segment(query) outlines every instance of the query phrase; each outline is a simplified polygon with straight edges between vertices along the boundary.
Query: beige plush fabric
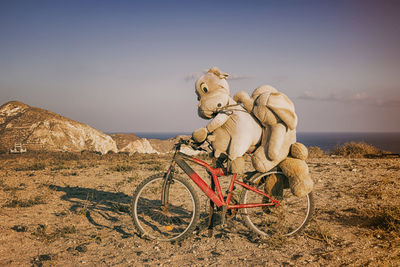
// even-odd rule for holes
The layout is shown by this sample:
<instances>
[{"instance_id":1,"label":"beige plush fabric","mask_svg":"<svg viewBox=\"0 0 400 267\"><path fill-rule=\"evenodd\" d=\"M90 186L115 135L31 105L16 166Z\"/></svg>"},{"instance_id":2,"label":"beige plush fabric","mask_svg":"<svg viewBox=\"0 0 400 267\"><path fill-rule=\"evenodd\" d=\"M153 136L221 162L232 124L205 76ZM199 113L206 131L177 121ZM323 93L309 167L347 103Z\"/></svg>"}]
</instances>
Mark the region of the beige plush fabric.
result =
<instances>
[{"instance_id":1,"label":"beige plush fabric","mask_svg":"<svg viewBox=\"0 0 400 267\"><path fill-rule=\"evenodd\" d=\"M197 80L195 84L196 93L199 99L198 110L199 117L211 120L206 126L193 132L193 138L201 143L206 137L211 143L215 151L214 155L217 159L222 154L229 156L228 168L233 173L242 173L244 169L243 155L254 148L261 140L261 144L252 155L252 162L255 169L260 172L266 172L279 165L285 175L288 179L291 190L296 196L304 196L312 190L313 182L309 174L308 167L304 160L307 156L307 150L302 144L296 143L296 134L297 118L293 104L287 96L279 92L273 87L267 85L256 88L251 97L245 92L240 92L232 98L230 97L229 86L226 80L228 74L222 72L214 66L204 75ZM265 190L270 193L279 194L285 185L283 177L271 176L267 182ZM296 158L288 157L289 152ZM244 106L238 106L236 101Z\"/></svg>"},{"instance_id":2,"label":"beige plush fabric","mask_svg":"<svg viewBox=\"0 0 400 267\"><path fill-rule=\"evenodd\" d=\"M287 96L268 85L264 85L254 90L251 97L245 92L236 93L233 99L239 103L242 103L244 108L255 116L263 127L262 145L252 154L252 162L255 169L260 172L267 172L277 165L281 168L283 172L288 178L292 193L298 196L304 196L313 190L313 182L309 174L308 167L305 161L308 155L307 148L303 145L296 142L296 127L298 121L293 102ZM266 185L267 192L271 191L277 180L272 176ZM289 152L293 158L288 157ZM278 183L276 188L281 188Z\"/></svg>"},{"instance_id":3,"label":"beige plush fabric","mask_svg":"<svg viewBox=\"0 0 400 267\"><path fill-rule=\"evenodd\" d=\"M277 165L288 156L291 145L296 142L296 133L295 129L297 125L297 116L295 113L294 105L287 96L279 92L274 87L267 85L263 85L254 90L251 98L246 92L240 92L234 95L234 99L240 103L257 118L260 123L264 128L263 132L262 145L253 155L253 164L257 171L266 172Z\"/></svg>"},{"instance_id":4,"label":"beige plush fabric","mask_svg":"<svg viewBox=\"0 0 400 267\"><path fill-rule=\"evenodd\" d=\"M266 178L264 186L264 192L271 196L280 197L284 196L283 195L283 189L285 188L289 188L288 178L281 174L271 174Z\"/></svg>"},{"instance_id":5,"label":"beige plush fabric","mask_svg":"<svg viewBox=\"0 0 400 267\"><path fill-rule=\"evenodd\" d=\"M306 160L308 156L308 150L306 146L300 143L296 142L297 143L292 144L290 151L290 155L291 157L303 160Z\"/></svg>"},{"instance_id":6,"label":"beige plush fabric","mask_svg":"<svg viewBox=\"0 0 400 267\"><path fill-rule=\"evenodd\" d=\"M222 90L225 94L229 95L230 93L229 86L226 80L226 79L229 75L226 73L221 72L217 67L213 67L208 70L208 72L198 79L195 84L195 91L200 100L201 97L205 95L209 92L214 92L218 90Z\"/></svg>"},{"instance_id":7,"label":"beige plush fabric","mask_svg":"<svg viewBox=\"0 0 400 267\"><path fill-rule=\"evenodd\" d=\"M260 142L262 131L261 127L253 117L242 107L235 102L230 96L228 83L226 82L227 74L220 71L215 66L196 81L196 93L199 98L198 112L199 116L205 119L211 119L204 129L210 134L208 137L215 151L215 157L217 158L223 153L227 155L233 172L238 173L243 172L244 166L242 156L253 147ZM197 141L204 136L204 130L197 129L193 134L193 138Z\"/></svg>"},{"instance_id":8,"label":"beige plush fabric","mask_svg":"<svg viewBox=\"0 0 400 267\"><path fill-rule=\"evenodd\" d=\"M308 165L304 160L296 159L288 157L279 164L280 168L281 166L282 171L288 179L289 181L290 188L292 192L295 196L302 197L306 196L310 192L312 191L314 183L309 173Z\"/></svg>"}]
</instances>

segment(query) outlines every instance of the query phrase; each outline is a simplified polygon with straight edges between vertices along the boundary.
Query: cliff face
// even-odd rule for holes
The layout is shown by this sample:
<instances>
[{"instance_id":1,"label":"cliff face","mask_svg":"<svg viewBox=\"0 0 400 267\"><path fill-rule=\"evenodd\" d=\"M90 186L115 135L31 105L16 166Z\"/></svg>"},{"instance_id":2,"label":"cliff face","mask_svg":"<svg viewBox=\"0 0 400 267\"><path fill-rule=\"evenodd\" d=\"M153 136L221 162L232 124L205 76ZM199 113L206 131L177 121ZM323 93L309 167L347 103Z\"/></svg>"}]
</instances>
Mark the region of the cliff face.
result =
<instances>
[{"instance_id":1,"label":"cliff face","mask_svg":"<svg viewBox=\"0 0 400 267\"><path fill-rule=\"evenodd\" d=\"M116 142L109 136L87 125L72 120L52 112L43 109L32 107L20 102L12 101L5 104L0 107L0 149L4 150L8 150L13 147L15 143L21 143L30 150L59 151L79 152L83 150L97 151L103 153L110 151L117 152Z\"/></svg>"}]
</instances>

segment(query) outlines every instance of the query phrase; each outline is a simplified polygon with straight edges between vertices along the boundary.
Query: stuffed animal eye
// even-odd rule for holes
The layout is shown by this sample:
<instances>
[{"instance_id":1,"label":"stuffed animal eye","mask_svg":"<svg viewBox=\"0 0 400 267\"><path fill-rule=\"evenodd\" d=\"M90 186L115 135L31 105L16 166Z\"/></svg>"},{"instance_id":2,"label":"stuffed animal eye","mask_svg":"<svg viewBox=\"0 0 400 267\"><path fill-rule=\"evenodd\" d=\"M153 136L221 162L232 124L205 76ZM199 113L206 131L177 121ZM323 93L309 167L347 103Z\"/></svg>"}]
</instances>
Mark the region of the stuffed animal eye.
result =
<instances>
[{"instance_id":1,"label":"stuffed animal eye","mask_svg":"<svg viewBox=\"0 0 400 267\"><path fill-rule=\"evenodd\" d=\"M205 93L209 92L208 91L208 90L205 84L203 82L200 86L200 89Z\"/></svg>"}]
</instances>

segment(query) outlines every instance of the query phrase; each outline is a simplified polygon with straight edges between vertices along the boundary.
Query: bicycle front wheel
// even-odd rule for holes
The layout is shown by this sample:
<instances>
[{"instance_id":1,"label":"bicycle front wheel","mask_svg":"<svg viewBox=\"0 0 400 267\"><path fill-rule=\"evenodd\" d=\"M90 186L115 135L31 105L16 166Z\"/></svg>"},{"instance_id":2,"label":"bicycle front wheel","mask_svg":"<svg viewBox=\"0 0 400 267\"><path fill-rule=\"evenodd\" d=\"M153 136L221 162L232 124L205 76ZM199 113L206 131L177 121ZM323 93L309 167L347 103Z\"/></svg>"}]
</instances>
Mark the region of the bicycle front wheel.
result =
<instances>
[{"instance_id":1,"label":"bicycle front wheel","mask_svg":"<svg viewBox=\"0 0 400 267\"><path fill-rule=\"evenodd\" d=\"M282 197L279 197L280 205L276 207L275 206L250 208L243 209L242 216L245 223L253 232L263 236L291 236L301 231L307 224L311 218L314 208L314 202L312 192L304 197L297 197L292 194L289 188L283 189ZM244 204L255 203L268 203L269 199L257 193L250 190L243 190L240 202ZM257 179L258 181L256 188L263 191L265 179L269 174L259 174L249 181ZM259 175L262 175L261 180Z\"/></svg>"},{"instance_id":2,"label":"bicycle front wheel","mask_svg":"<svg viewBox=\"0 0 400 267\"><path fill-rule=\"evenodd\" d=\"M186 179L178 177L172 178L169 184L168 196L167 197L168 201L166 205L161 205L161 197L164 181L163 174L159 174L145 179L136 189L132 197L131 210L131 215L135 226L141 236L160 241L176 241L184 239L193 232L198 222L199 216L199 200L192 186Z\"/></svg>"}]
</instances>

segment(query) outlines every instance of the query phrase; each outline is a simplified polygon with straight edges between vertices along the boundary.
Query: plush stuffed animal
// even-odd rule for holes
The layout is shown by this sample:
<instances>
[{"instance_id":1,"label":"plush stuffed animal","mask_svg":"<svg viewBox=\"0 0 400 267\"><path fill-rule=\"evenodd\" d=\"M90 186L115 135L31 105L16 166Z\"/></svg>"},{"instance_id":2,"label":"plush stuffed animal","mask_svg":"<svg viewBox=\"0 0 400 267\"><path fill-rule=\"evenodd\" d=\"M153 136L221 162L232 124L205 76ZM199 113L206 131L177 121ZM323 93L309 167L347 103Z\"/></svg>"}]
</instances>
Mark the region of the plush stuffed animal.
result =
<instances>
[{"instance_id":1,"label":"plush stuffed animal","mask_svg":"<svg viewBox=\"0 0 400 267\"><path fill-rule=\"evenodd\" d=\"M199 143L203 142L207 137L215 150L214 155L218 159L222 153L227 154L229 161L228 169L233 173L242 173L244 169L244 164L243 155L248 151L255 148L260 141L262 133L261 127L245 109L239 105L230 97L229 86L226 80L228 74L220 72L217 67L213 67L204 75L197 80L195 85L196 93L199 99L198 112L199 116L205 119L211 119L207 126L199 129L193 132L193 139Z\"/></svg>"},{"instance_id":2,"label":"plush stuffed animal","mask_svg":"<svg viewBox=\"0 0 400 267\"><path fill-rule=\"evenodd\" d=\"M263 127L263 134L261 146L252 154L252 162L255 169L260 172L267 172L279 164L282 171L289 180L289 183L292 193L298 196L303 196L309 193L313 187L313 182L309 174L308 166L305 161L308 155L307 148L300 143L296 143L296 136L297 116L295 113L294 105L287 96L268 85L264 85L255 89L251 97L245 92L240 92L234 95L234 100L242 104L247 111L255 116ZM282 180L275 177L271 176L266 184L266 191L272 193L272 188L281 188Z\"/></svg>"},{"instance_id":3,"label":"plush stuffed animal","mask_svg":"<svg viewBox=\"0 0 400 267\"><path fill-rule=\"evenodd\" d=\"M234 95L234 100L239 103L243 103L244 108L255 116L264 128L262 141L262 145L256 150L253 156L253 164L257 171L264 172L268 171L277 165L288 156L291 145L296 142L296 135L297 117L294 109L294 105L287 96L279 92L274 88L267 85L256 88L251 97L245 92L242 91Z\"/></svg>"},{"instance_id":4,"label":"plush stuffed animal","mask_svg":"<svg viewBox=\"0 0 400 267\"><path fill-rule=\"evenodd\" d=\"M256 104L252 101L241 101L246 109L237 104L230 96L229 86L226 80L228 74L220 72L218 68L214 67L196 81L195 88L199 100L198 111L199 116L205 119L211 119L207 126L194 131L192 135L194 140L201 143L208 139L211 143L215 151L214 155L217 159L223 153L228 156L230 163L228 167L232 173L242 173L244 169L243 154L259 146L251 158L256 171L265 172L279 164L288 181L291 191L297 196L304 196L312 190L313 183L309 174L308 167L304 160L307 156L307 150L303 144L295 143L296 139L295 129L297 122L297 118L293 111L294 116L290 115L290 107L286 110L287 106L277 105L274 101L268 102L266 95L270 87L261 87L255 90L253 98L258 100L258 96L262 96ZM259 110L258 115L262 114L262 109L271 103L271 108L275 108L271 112L267 111L264 117L259 115L258 121L263 122L264 131L251 113L255 116L254 111ZM273 188L277 181L281 182L281 187L285 185L281 178L271 177L271 181L267 181L268 188ZM275 137L281 140L270 146L266 143ZM267 159L265 151L271 151L275 160ZM297 158L287 157L290 149L291 156ZM285 126L285 132L283 132L281 124ZM278 142L282 143L280 152L279 147ZM277 133L284 133L283 137ZM260 144L261 138L264 143ZM288 123L292 129L289 128Z\"/></svg>"}]
</instances>

